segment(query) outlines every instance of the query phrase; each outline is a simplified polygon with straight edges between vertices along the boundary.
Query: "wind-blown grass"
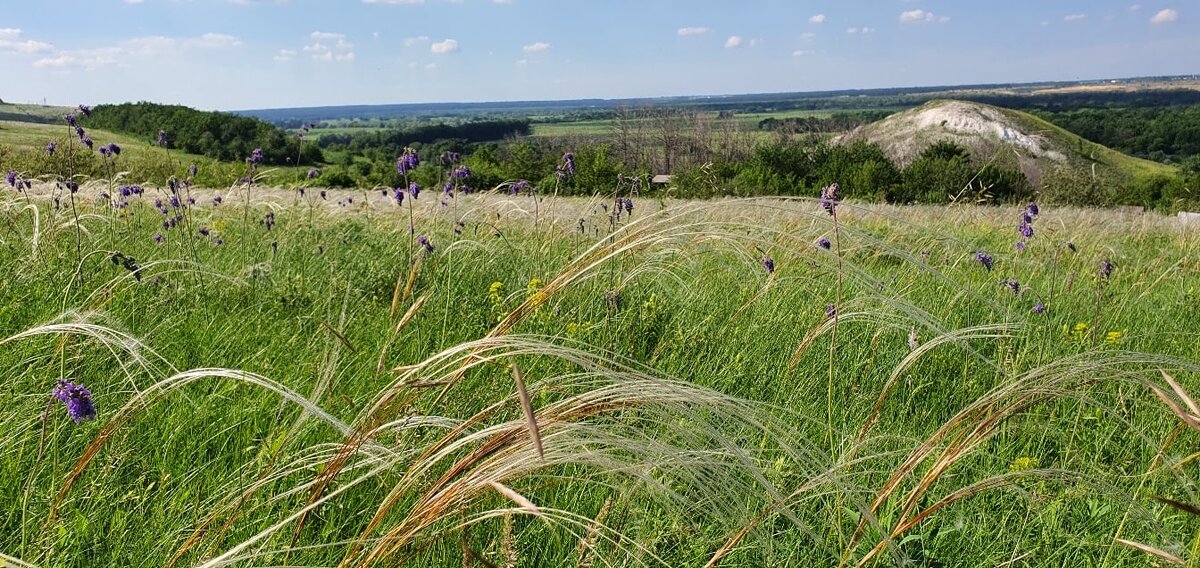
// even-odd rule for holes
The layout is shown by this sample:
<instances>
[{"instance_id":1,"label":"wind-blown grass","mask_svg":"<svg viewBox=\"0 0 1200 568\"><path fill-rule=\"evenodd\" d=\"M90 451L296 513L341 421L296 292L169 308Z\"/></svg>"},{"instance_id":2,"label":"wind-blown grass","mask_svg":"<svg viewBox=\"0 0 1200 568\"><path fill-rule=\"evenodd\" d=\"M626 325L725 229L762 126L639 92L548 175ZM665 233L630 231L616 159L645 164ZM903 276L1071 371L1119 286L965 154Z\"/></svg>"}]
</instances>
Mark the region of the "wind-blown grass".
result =
<instances>
[{"instance_id":1,"label":"wind-blown grass","mask_svg":"<svg viewBox=\"0 0 1200 568\"><path fill-rule=\"evenodd\" d=\"M0 279L0 405L0 549L17 565L524 565L931 565L1066 564L1145 565L1147 549L1182 559L1196 558L1197 519L1152 497L1194 504L1195 393L1197 239L1154 217L1131 218L1080 210L1045 211L1027 252L1012 255L1014 209L841 207L838 250L814 245L834 229L813 199L758 199L687 204L637 200L634 215L615 220L602 200L546 200L535 208L528 197L462 196L445 208L422 198L414 209L416 232L432 236L433 254L415 254L405 210L376 193L315 195L256 190L258 195L190 209L187 226L210 228L225 244L173 230L157 245L158 213L139 201L120 219L94 198L82 198L85 253L77 259L73 216L36 196L4 202L0 262L27 266ZM85 383L94 393L99 419L75 426L48 393L58 377ZM1119 267L1108 283L1094 277L1101 257ZM998 258L992 273L971 260L978 249ZM138 259L136 270L108 261L115 251ZM1024 293L1014 296L1001 279L1019 278ZM269 207L277 216L273 231L258 222ZM778 265L769 275L760 264L765 254Z\"/></svg>"}]
</instances>

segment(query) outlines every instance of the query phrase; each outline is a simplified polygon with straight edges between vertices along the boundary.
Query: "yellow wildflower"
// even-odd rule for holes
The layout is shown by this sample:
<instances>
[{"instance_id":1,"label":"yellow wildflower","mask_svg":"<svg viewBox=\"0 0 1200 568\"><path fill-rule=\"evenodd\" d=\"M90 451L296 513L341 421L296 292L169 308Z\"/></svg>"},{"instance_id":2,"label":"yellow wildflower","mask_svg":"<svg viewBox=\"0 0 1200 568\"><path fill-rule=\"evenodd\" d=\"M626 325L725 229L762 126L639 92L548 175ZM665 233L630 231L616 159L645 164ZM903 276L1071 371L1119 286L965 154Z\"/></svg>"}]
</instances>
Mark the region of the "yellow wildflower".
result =
<instances>
[{"instance_id":1,"label":"yellow wildflower","mask_svg":"<svg viewBox=\"0 0 1200 568\"><path fill-rule=\"evenodd\" d=\"M1009 469L1010 472L1019 472L1037 468L1039 465L1038 459L1027 456L1022 456L1017 458L1010 464Z\"/></svg>"},{"instance_id":2,"label":"yellow wildflower","mask_svg":"<svg viewBox=\"0 0 1200 568\"><path fill-rule=\"evenodd\" d=\"M1121 331L1109 331L1105 337L1104 342L1110 344L1115 344L1119 343L1122 338L1123 334Z\"/></svg>"}]
</instances>

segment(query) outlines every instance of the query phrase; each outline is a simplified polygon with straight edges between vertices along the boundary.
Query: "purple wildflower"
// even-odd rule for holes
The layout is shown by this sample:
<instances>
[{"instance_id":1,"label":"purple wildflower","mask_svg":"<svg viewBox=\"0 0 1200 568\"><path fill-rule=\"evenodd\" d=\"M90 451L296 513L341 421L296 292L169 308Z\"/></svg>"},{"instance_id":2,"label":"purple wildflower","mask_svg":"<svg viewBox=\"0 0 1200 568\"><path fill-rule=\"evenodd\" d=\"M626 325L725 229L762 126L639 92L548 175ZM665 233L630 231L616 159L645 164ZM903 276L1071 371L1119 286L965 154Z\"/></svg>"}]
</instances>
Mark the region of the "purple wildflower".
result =
<instances>
[{"instance_id":1,"label":"purple wildflower","mask_svg":"<svg viewBox=\"0 0 1200 568\"><path fill-rule=\"evenodd\" d=\"M307 179L310 180L317 178L321 173L319 169L315 168L311 168L306 175Z\"/></svg>"},{"instance_id":2,"label":"purple wildflower","mask_svg":"<svg viewBox=\"0 0 1200 568\"><path fill-rule=\"evenodd\" d=\"M1108 280L1111 276L1115 268L1113 264L1107 259L1101 261L1098 274L1100 279L1104 281Z\"/></svg>"},{"instance_id":3,"label":"purple wildflower","mask_svg":"<svg viewBox=\"0 0 1200 568\"><path fill-rule=\"evenodd\" d=\"M266 212L263 223L267 230L270 232L275 224L275 214L273 210Z\"/></svg>"},{"instance_id":4,"label":"purple wildflower","mask_svg":"<svg viewBox=\"0 0 1200 568\"><path fill-rule=\"evenodd\" d=\"M1018 231L1023 237L1027 239L1033 237L1034 231L1032 225L1025 223L1021 223L1018 227Z\"/></svg>"},{"instance_id":5,"label":"purple wildflower","mask_svg":"<svg viewBox=\"0 0 1200 568\"><path fill-rule=\"evenodd\" d=\"M322 200L326 200L327 198L327 194L325 190L321 190L319 193L319 195Z\"/></svg>"},{"instance_id":6,"label":"purple wildflower","mask_svg":"<svg viewBox=\"0 0 1200 568\"><path fill-rule=\"evenodd\" d=\"M764 268L768 274L773 274L776 268L774 260L769 256L764 256L762 263Z\"/></svg>"},{"instance_id":7,"label":"purple wildflower","mask_svg":"<svg viewBox=\"0 0 1200 568\"><path fill-rule=\"evenodd\" d=\"M408 188L408 192L409 196L413 199L417 199L422 189L420 185L416 182L412 182Z\"/></svg>"},{"instance_id":8,"label":"purple wildflower","mask_svg":"<svg viewBox=\"0 0 1200 568\"><path fill-rule=\"evenodd\" d=\"M405 175L418 167L420 162L418 154L413 148L405 148L401 156L397 158L396 167L397 174Z\"/></svg>"},{"instance_id":9,"label":"purple wildflower","mask_svg":"<svg viewBox=\"0 0 1200 568\"><path fill-rule=\"evenodd\" d=\"M418 244L424 248L426 254L430 254L434 252L434 247L428 237L424 235L420 235L417 239Z\"/></svg>"},{"instance_id":10,"label":"purple wildflower","mask_svg":"<svg viewBox=\"0 0 1200 568\"><path fill-rule=\"evenodd\" d=\"M77 109L86 117L91 117L92 111L90 107L86 105L80 104Z\"/></svg>"},{"instance_id":11,"label":"purple wildflower","mask_svg":"<svg viewBox=\"0 0 1200 568\"><path fill-rule=\"evenodd\" d=\"M81 138L81 142L89 148L89 150L93 148L94 143L90 136L85 135Z\"/></svg>"},{"instance_id":12,"label":"purple wildflower","mask_svg":"<svg viewBox=\"0 0 1200 568\"><path fill-rule=\"evenodd\" d=\"M55 152L57 148L57 143L54 141L50 141L45 145L44 149L47 154L52 156Z\"/></svg>"},{"instance_id":13,"label":"purple wildflower","mask_svg":"<svg viewBox=\"0 0 1200 568\"><path fill-rule=\"evenodd\" d=\"M74 130L77 135L77 137L81 139L82 140L86 133L84 129L83 128L79 126L75 126Z\"/></svg>"},{"instance_id":14,"label":"purple wildflower","mask_svg":"<svg viewBox=\"0 0 1200 568\"><path fill-rule=\"evenodd\" d=\"M7 173L6 179L10 186L16 187L17 183L18 173L14 170L10 169Z\"/></svg>"},{"instance_id":15,"label":"purple wildflower","mask_svg":"<svg viewBox=\"0 0 1200 568\"><path fill-rule=\"evenodd\" d=\"M160 244L164 241L164 236L160 233L156 233L153 239L155 243Z\"/></svg>"},{"instance_id":16,"label":"purple wildflower","mask_svg":"<svg viewBox=\"0 0 1200 568\"><path fill-rule=\"evenodd\" d=\"M198 169L196 165L195 164L191 164L188 169L189 176L194 177L197 175Z\"/></svg>"},{"instance_id":17,"label":"purple wildflower","mask_svg":"<svg viewBox=\"0 0 1200 568\"><path fill-rule=\"evenodd\" d=\"M96 412L91 392L82 385L60 379L52 392L53 396L60 400L66 406L69 417L77 424L96 418Z\"/></svg>"},{"instance_id":18,"label":"purple wildflower","mask_svg":"<svg viewBox=\"0 0 1200 568\"><path fill-rule=\"evenodd\" d=\"M1032 308L1032 312L1036 314L1043 314L1046 308L1043 303L1039 302Z\"/></svg>"},{"instance_id":19,"label":"purple wildflower","mask_svg":"<svg viewBox=\"0 0 1200 568\"><path fill-rule=\"evenodd\" d=\"M1023 240L1019 240L1015 245L1015 249L1019 252L1026 250L1027 246L1027 243Z\"/></svg>"},{"instance_id":20,"label":"purple wildflower","mask_svg":"<svg viewBox=\"0 0 1200 568\"><path fill-rule=\"evenodd\" d=\"M77 126L77 119L76 115L72 113L69 113L64 116L64 119L69 126L73 127Z\"/></svg>"},{"instance_id":21,"label":"purple wildflower","mask_svg":"<svg viewBox=\"0 0 1200 568\"><path fill-rule=\"evenodd\" d=\"M255 168L263 162L265 158L264 154L261 148L256 148L250 153L252 154L245 159L246 163L250 165L252 169Z\"/></svg>"},{"instance_id":22,"label":"purple wildflower","mask_svg":"<svg viewBox=\"0 0 1200 568\"><path fill-rule=\"evenodd\" d=\"M833 304L828 304L826 310L826 315L828 319L834 319L837 315L837 307Z\"/></svg>"},{"instance_id":23,"label":"purple wildflower","mask_svg":"<svg viewBox=\"0 0 1200 568\"><path fill-rule=\"evenodd\" d=\"M624 201L624 208L627 214L631 214L633 209L633 200L627 197Z\"/></svg>"},{"instance_id":24,"label":"purple wildflower","mask_svg":"<svg viewBox=\"0 0 1200 568\"><path fill-rule=\"evenodd\" d=\"M1040 214L1039 205L1035 202L1030 202L1027 207L1026 212L1030 215L1035 217Z\"/></svg>"},{"instance_id":25,"label":"purple wildflower","mask_svg":"<svg viewBox=\"0 0 1200 568\"><path fill-rule=\"evenodd\" d=\"M398 205L402 204L405 196L404 188L400 187L394 188L393 198Z\"/></svg>"},{"instance_id":26,"label":"purple wildflower","mask_svg":"<svg viewBox=\"0 0 1200 568\"><path fill-rule=\"evenodd\" d=\"M222 203L223 199L220 195L215 195L212 199L213 207L218 206Z\"/></svg>"},{"instance_id":27,"label":"purple wildflower","mask_svg":"<svg viewBox=\"0 0 1200 568\"><path fill-rule=\"evenodd\" d=\"M157 135L156 140L156 144L161 147L167 147L168 145L167 133L163 130L160 130Z\"/></svg>"},{"instance_id":28,"label":"purple wildflower","mask_svg":"<svg viewBox=\"0 0 1200 568\"><path fill-rule=\"evenodd\" d=\"M512 185L510 189L513 194L518 194L522 192L529 192L532 186L528 180L521 179L523 180L519 180Z\"/></svg>"},{"instance_id":29,"label":"purple wildflower","mask_svg":"<svg viewBox=\"0 0 1200 568\"><path fill-rule=\"evenodd\" d=\"M182 207L182 203L177 195L172 195L169 200L172 208L178 208Z\"/></svg>"},{"instance_id":30,"label":"purple wildflower","mask_svg":"<svg viewBox=\"0 0 1200 568\"><path fill-rule=\"evenodd\" d=\"M206 227L201 226L203 227L198 228L198 233L202 236L206 237L210 236L210 230Z\"/></svg>"},{"instance_id":31,"label":"purple wildflower","mask_svg":"<svg viewBox=\"0 0 1200 568\"><path fill-rule=\"evenodd\" d=\"M983 265L989 273L992 269L994 262L992 256L982 251L978 251L975 256L975 260Z\"/></svg>"},{"instance_id":32,"label":"purple wildflower","mask_svg":"<svg viewBox=\"0 0 1200 568\"><path fill-rule=\"evenodd\" d=\"M831 241L827 238L823 236L818 239L817 242L818 247L828 250L831 250L832 245Z\"/></svg>"},{"instance_id":33,"label":"purple wildflower","mask_svg":"<svg viewBox=\"0 0 1200 568\"><path fill-rule=\"evenodd\" d=\"M213 240L213 244L217 246L223 245L224 242L222 238L218 237Z\"/></svg>"},{"instance_id":34,"label":"purple wildflower","mask_svg":"<svg viewBox=\"0 0 1200 568\"><path fill-rule=\"evenodd\" d=\"M66 181L65 184L70 193L74 194L78 192L79 188L79 184L74 181Z\"/></svg>"},{"instance_id":35,"label":"purple wildflower","mask_svg":"<svg viewBox=\"0 0 1200 568\"><path fill-rule=\"evenodd\" d=\"M823 209L830 215L834 215L839 201L839 193L840 187L838 183L834 183L822 189L820 195L820 203Z\"/></svg>"},{"instance_id":36,"label":"purple wildflower","mask_svg":"<svg viewBox=\"0 0 1200 568\"><path fill-rule=\"evenodd\" d=\"M1014 279L1007 279L1002 281L1002 283L1011 290L1014 295L1020 295L1020 284L1018 280Z\"/></svg>"}]
</instances>

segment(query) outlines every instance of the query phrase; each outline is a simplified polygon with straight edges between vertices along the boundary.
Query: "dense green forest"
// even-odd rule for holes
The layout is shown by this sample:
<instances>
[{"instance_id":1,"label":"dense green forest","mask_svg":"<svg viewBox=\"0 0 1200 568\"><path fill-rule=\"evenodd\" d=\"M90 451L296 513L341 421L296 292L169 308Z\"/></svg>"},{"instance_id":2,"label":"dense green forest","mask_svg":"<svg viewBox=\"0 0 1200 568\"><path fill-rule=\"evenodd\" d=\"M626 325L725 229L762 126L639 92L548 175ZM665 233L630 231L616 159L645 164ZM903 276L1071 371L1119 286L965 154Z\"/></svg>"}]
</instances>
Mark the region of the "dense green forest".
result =
<instances>
[{"instance_id":1,"label":"dense green forest","mask_svg":"<svg viewBox=\"0 0 1200 568\"><path fill-rule=\"evenodd\" d=\"M1053 111L1035 109L1034 114L1089 140L1137 157L1168 163L1183 163L1191 157L1200 155L1200 105L1132 108L1081 108Z\"/></svg>"},{"instance_id":2,"label":"dense green forest","mask_svg":"<svg viewBox=\"0 0 1200 568\"><path fill-rule=\"evenodd\" d=\"M183 106L139 102L114 105L100 105L92 109L92 115L87 121L88 126L144 137L148 141L170 148L223 161L242 161L256 149L262 149L266 165L315 165L324 161L324 156L317 146L261 120L227 113L202 111Z\"/></svg>"},{"instance_id":3,"label":"dense green forest","mask_svg":"<svg viewBox=\"0 0 1200 568\"><path fill-rule=\"evenodd\" d=\"M406 147L415 143L428 144L443 140L460 140L467 143L500 140L512 136L522 136L531 134L530 120L525 119L471 121L459 124L436 123L405 128L398 128L382 130L366 130L361 132L325 134L320 137L319 142L320 147L344 150L353 153L360 154L367 149L374 149L398 154Z\"/></svg>"}]
</instances>

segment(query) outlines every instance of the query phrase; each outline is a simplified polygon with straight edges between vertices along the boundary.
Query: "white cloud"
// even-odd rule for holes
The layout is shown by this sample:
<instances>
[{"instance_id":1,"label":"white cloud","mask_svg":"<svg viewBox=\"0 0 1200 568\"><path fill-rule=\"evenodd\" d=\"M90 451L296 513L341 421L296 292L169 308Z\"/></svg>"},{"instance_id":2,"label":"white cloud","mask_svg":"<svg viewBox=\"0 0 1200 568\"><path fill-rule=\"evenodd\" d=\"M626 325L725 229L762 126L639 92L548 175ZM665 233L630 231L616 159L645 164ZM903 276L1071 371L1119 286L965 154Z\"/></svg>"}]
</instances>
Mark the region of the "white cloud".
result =
<instances>
[{"instance_id":1,"label":"white cloud","mask_svg":"<svg viewBox=\"0 0 1200 568\"><path fill-rule=\"evenodd\" d=\"M685 27L677 30L677 35L682 36L686 36L703 35L709 33L709 28L705 27Z\"/></svg>"},{"instance_id":2,"label":"white cloud","mask_svg":"<svg viewBox=\"0 0 1200 568\"><path fill-rule=\"evenodd\" d=\"M951 17L945 16L938 17L934 13L919 9L907 11L901 13L900 18L900 23L914 23L927 22L948 23Z\"/></svg>"},{"instance_id":3,"label":"white cloud","mask_svg":"<svg viewBox=\"0 0 1200 568\"><path fill-rule=\"evenodd\" d=\"M504 5L511 5L513 2L513 0L493 0L494 5L495 4Z\"/></svg>"},{"instance_id":4,"label":"white cloud","mask_svg":"<svg viewBox=\"0 0 1200 568\"><path fill-rule=\"evenodd\" d=\"M398 5L410 5L423 4L425 0L362 0L364 4L375 4Z\"/></svg>"},{"instance_id":5,"label":"white cloud","mask_svg":"<svg viewBox=\"0 0 1200 568\"><path fill-rule=\"evenodd\" d=\"M1063 20L1066 22L1070 22L1081 21L1086 19L1086 14L1071 14L1064 17Z\"/></svg>"},{"instance_id":6,"label":"white cloud","mask_svg":"<svg viewBox=\"0 0 1200 568\"><path fill-rule=\"evenodd\" d=\"M860 30L856 27L851 27L846 30L847 35L848 34L852 34L850 35L857 34Z\"/></svg>"},{"instance_id":7,"label":"white cloud","mask_svg":"<svg viewBox=\"0 0 1200 568\"><path fill-rule=\"evenodd\" d=\"M144 0L124 0L125 3L130 4L140 4L144 2Z\"/></svg>"},{"instance_id":8,"label":"white cloud","mask_svg":"<svg viewBox=\"0 0 1200 568\"><path fill-rule=\"evenodd\" d=\"M240 47L244 44L238 37L227 34L209 32L202 35L200 39L193 44L199 47L220 48L231 47Z\"/></svg>"},{"instance_id":9,"label":"white cloud","mask_svg":"<svg viewBox=\"0 0 1200 568\"><path fill-rule=\"evenodd\" d=\"M345 39L345 34L317 31L315 31L310 34L311 38L315 40L325 40L330 41L342 39Z\"/></svg>"},{"instance_id":10,"label":"white cloud","mask_svg":"<svg viewBox=\"0 0 1200 568\"><path fill-rule=\"evenodd\" d=\"M436 54L449 54L459 52L459 43L454 39L446 39L442 41L431 44L431 53Z\"/></svg>"},{"instance_id":11,"label":"white cloud","mask_svg":"<svg viewBox=\"0 0 1200 568\"><path fill-rule=\"evenodd\" d=\"M819 55L825 53L825 51L807 50L797 50L792 52L792 57L798 59L813 56Z\"/></svg>"},{"instance_id":12,"label":"white cloud","mask_svg":"<svg viewBox=\"0 0 1200 568\"><path fill-rule=\"evenodd\" d=\"M349 53L339 54L335 55L335 60L341 62L351 62L355 60L355 52L347 52Z\"/></svg>"},{"instance_id":13,"label":"white cloud","mask_svg":"<svg viewBox=\"0 0 1200 568\"><path fill-rule=\"evenodd\" d=\"M1150 22L1154 24L1161 24L1175 22L1178 18L1178 12L1172 9L1163 9L1150 19Z\"/></svg>"},{"instance_id":14,"label":"white cloud","mask_svg":"<svg viewBox=\"0 0 1200 568\"><path fill-rule=\"evenodd\" d=\"M296 51L287 49L282 49L272 58L276 61L280 62L284 62L291 61L297 53Z\"/></svg>"},{"instance_id":15,"label":"white cloud","mask_svg":"<svg viewBox=\"0 0 1200 568\"><path fill-rule=\"evenodd\" d=\"M729 37L724 44L725 48L730 49L738 48L742 46L744 42L743 38L739 36L734 35Z\"/></svg>"},{"instance_id":16,"label":"white cloud","mask_svg":"<svg viewBox=\"0 0 1200 568\"><path fill-rule=\"evenodd\" d=\"M304 46L303 50L307 52L323 52L330 51L328 47L318 42L313 44Z\"/></svg>"},{"instance_id":17,"label":"white cloud","mask_svg":"<svg viewBox=\"0 0 1200 568\"><path fill-rule=\"evenodd\" d=\"M808 21L811 23L818 24L826 22L826 16L823 14L818 14L810 17Z\"/></svg>"},{"instance_id":18,"label":"white cloud","mask_svg":"<svg viewBox=\"0 0 1200 568\"><path fill-rule=\"evenodd\" d=\"M876 32L876 29L871 27L864 27L860 30L862 34L872 34ZM948 17L947 20L948 22Z\"/></svg>"},{"instance_id":19,"label":"white cloud","mask_svg":"<svg viewBox=\"0 0 1200 568\"><path fill-rule=\"evenodd\" d=\"M48 43L28 39L24 40L19 39L22 35L22 30L14 28L0 28L0 53L24 53L28 54L37 53L42 53L53 49L53 45Z\"/></svg>"},{"instance_id":20,"label":"white cloud","mask_svg":"<svg viewBox=\"0 0 1200 568\"><path fill-rule=\"evenodd\" d=\"M524 52L529 53L542 52L547 50L550 48L550 44L543 42L537 42L531 45L527 45L522 48Z\"/></svg>"},{"instance_id":21,"label":"white cloud","mask_svg":"<svg viewBox=\"0 0 1200 568\"><path fill-rule=\"evenodd\" d=\"M427 36L423 35L421 36L409 37L404 39L403 44L406 47L410 47L428 42L430 38Z\"/></svg>"},{"instance_id":22,"label":"white cloud","mask_svg":"<svg viewBox=\"0 0 1200 568\"><path fill-rule=\"evenodd\" d=\"M332 51L326 51L313 55L312 58L315 61L328 62L333 61L334 57Z\"/></svg>"},{"instance_id":23,"label":"white cloud","mask_svg":"<svg viewBox=\"0 0 1200 568\"><path fill-rule=\"evenodd\" d=\"M64 52L52 57L43 58L34 62L33 66L39 68L57 68L78 67L87 70L92 70L113 65L129 54L128 50L118 47L103 47L92 49Z\"/></svg>"}]
</instances>

